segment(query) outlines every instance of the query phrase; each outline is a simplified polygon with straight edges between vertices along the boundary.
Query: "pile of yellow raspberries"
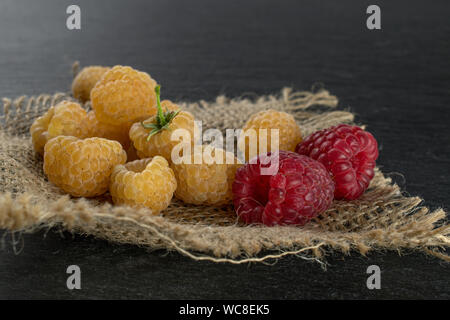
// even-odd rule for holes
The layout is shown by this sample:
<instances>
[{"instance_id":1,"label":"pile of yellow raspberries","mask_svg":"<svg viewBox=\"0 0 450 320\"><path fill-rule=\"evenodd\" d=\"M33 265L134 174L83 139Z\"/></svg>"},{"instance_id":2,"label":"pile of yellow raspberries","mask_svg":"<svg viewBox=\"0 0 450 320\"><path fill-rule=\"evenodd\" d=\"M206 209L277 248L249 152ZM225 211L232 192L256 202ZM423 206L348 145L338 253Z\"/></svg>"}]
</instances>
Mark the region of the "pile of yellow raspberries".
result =
<instances>
[{"instance_id":1,"label":"pile of yellow raspberries","mask_svg":"<svg viewBox=\"0 0 450 320\"><path fill-rule=\"evenodd\" d=\"M171 140L171 133L177 129L183 129L190 133L190 146L194 145L194 131L196 127L194 116L168 100L160 101L160 87L150 75L127 66L116 66L112 67L90 66L81 70L72 82L72 94L81 103L65 100L53 106L43 115L35 120L30 129L33 145L36 152L43 156L44 170L48 180L68 194L77 197L95 197L109 192L114 203L149 208L156 214L168 207L174 196L186 203L200 205L222 205L232 202L232 186L236 171L241 165L234 155L222 149L202 145L187 156L193 159L201 153L200 158L204 156L204 149L210 148L209 154L229 159L216 164L206 161L178 161L174 163L171 159L172 150L180 142ZM280 130L279 149L293 151L302 139L300 129L291 115L273 110L268 110L252 115L242 130L263 128ZM87 111L82 106L89 99L93 110ZM254 155L244 148L246 159Z\"/></svg>"}]
</instances>

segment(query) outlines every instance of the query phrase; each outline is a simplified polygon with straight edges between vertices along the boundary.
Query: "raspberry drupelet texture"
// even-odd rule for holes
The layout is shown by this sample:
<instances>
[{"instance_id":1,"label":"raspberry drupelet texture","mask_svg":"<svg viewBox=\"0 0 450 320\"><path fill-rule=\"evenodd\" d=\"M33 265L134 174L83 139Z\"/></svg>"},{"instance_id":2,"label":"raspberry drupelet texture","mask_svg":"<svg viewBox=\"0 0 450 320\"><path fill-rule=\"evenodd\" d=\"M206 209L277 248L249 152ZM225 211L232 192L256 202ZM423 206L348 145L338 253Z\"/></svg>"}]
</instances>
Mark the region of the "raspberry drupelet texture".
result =
<instances>
[{"instance_id":1,"label":"raspberry drupelet texture","mask_svg":"<svg viewBox=\"0 0 450 320\"><path fill-rule=\"evenodd\" d=\"M54 137L62 135L71 136L82 138L86 137L86 129L85 124L87 116L86 112L78 103L64 100L59 103L55 106L50 108L45 114L34 121L30 129L34 148L38 153L43 154L45 144L49 140Z\"/></svg>"},{"instance_id":2,"label":"raspberry drupelet texture","mask_svg":"<svg viewBox=\"0 0 450 320\"><path fill-rule=\"evenodd\" d=\"M271 133L270 129L279 129L279 146L278 150L290 151L294 151L297 144L302 141L301 131L293 116L287 113L269 109L270 110L261 111L251 116L244 126L238 140L238 146L240 150L244 152L246 161L261 153L274 151L271 145ZM267 129L267 150L259 150L260 146L259 139L261 138L259 129ZM252 149L251 137L251 132L255 132L258 144L253 144L256 148ZM252 129L255 131L250 131Z\"/></svg>"},{"instance_id":3,"label":"raspberry drupelet texture","mask_svg":"<svg viewBox=\"0 0 450 320\"><path fill-rule=\"evenodd\" d=\"M46 113L36 119L31 126L30 131L31 136L34 150L38 153L42 155L44 154L44 147L48 140L48 126L54 114L54 107L50 107Z\"/></svg>"},{"instance_id":4,"label":"raspberry drupelet texture","mask_svg":"<svg viewBox=\"0 0 450 320\"><path fill-rule=\"evenodd\" d=\"M68 101L62 101L56 105L54 110L54 114L48 126L48 131L49 139L57 136L64 135L69 135L81 138L83 138L85 135L84 123L87 117L87 113L85 109L82 108L80 104L74 102Z\"/></svg>"},{"instance_id":5,"label":"raspberry drupelet texture","mask_svg":"<svg viewBox=\"0 0 450 320\"><path fill-rule=\"evenodd\" d=\"M159 85L155 90L157 94L157 103L158 113L141 123L134 123L131 127L129 134L131 140L140 158L152 157L158 155L163 156L167 161L172 162L171 157L172 149L182 141L185 142L190 141L192 146L194 143L195 119L191 113L181 110L178 106L167 100L160 103L159 98ZM184 138L172 140L172 134L179 128Z\"/></svg>"},{"instance_id":6,"label":"raspberry drupelet texture","mask_svg":"<svg viewBox=\"0 0 450 320\"><path fill-rule=\"evenodd\" d=\"M117 141L113 141L101 138L93 138L81 139L71 136L59 136L49 140L45 146L44 159L44 171L48 178L48 180L66 192L74 196L81 197L91 197L100 195L104 193L108 190L109 182L112 171L115 166L126 162L126 154L121 145Z\"/></svg>"},{"instance_id":7,"label":"raspberry drupelet texture","mask_svg":"<svg viewBox=\"0 0 450 320\"><path fill-rule=\"evenodd\" d=\"M247 164L237 170L232 189L235 210L240 220L246 223L262 223L269 226L276 225L290 224L303 225L313 217L329 208L333 200L334 183L325 167L317 161L305 156L299 155L293 152L280 151L276 153L269 153L258 156L256 163L252 164ZM268 169L271 165L278 162L278 170ZM266 168L270 172L263 172Z\"/></svg>"},{"instance_id":8,"label":"raspberry drupelet texture","mask_svg":"<svg viewBox=\"0 0 450 320\"><path fill-rule=\"evenodd\" d=\"M335 195L335 199L342 199L351 200L359 198L369 186L370 182L374 175L375 162L378 156L378 147L377 142L373 136L368 132L356 126L343 124L316 132L309 136L301 143L296 147L296 152L300 154L306 155L324 164L331 174L336 184Z\"/></svg>"},{"instance_id":9,"label":"raspberry drupelet texture","mask_svg":"<svg viewBox=\"0 0 450 320\"><path fill-rule=\"evenodd\" d=\"M139 206L151 208L153 214L157 214L168 207L171 201L174 192L177 187L177 183L174 174L167 161L163 157L157 156L156 157L132 161L124 165L116 165L111 176L110 191L113 200L115 204L125 204L133 206Z\"/></svg>"},{"instance_id":10,"label":"raspberry drupelet texture","mask_svg":"<svg viewBox=\"0 0 450 320\"><path fill-rule=\"evenodd\" d=\"M118 126L100 122L97 118L94 111L89 111L87 114L87 118L85 123L86 133L86 137L99 137L120 142L125 150L127 150L131 144L128 133L129 133L129 125L118 125Z\"/></svg>"},{"instance_id":11,"label":"raspberry drupelet texture","mask_svg":"<svg viewBox=\"0 0 450 320\"><path fill-rule=\"evenodd\" d=\"M169 130L163 130L152 136L148 141L147 139L151 130L143 127L141 123L136 123L132 125L129 134L132 142L140 157L152 157L157 155L161 155L169 161L171 161L171 154L172 150L180 141L176 140L172 141L171 136L174 131L178 129L185 129L187 134L188 132L193 145L194 137L194 129L195 127L193 115L188 112L180 111L172 121L169 127ZM145 124L151 124L155 122L156 115L153 117L148 119L143 122Z\"/></svg>"},{"instance_id":12,"label":"raspberry drupelet texture","mask_svg":"<svg viewBox=\"0 0 450 320\"><path fill-rule=\"evenodd\" d=\"M191 154L182 156L179 160L179 163L173 163L171 166L175 174L178 184L175 194L176 197L186 203L199 205L203 204L210 205L220 205L230 203L232 199L232 194L231 190L235 175L237 169L240 165L232 153L226 152L222 149L205 146L198 146Z\"/></svg>"},{"instance_id":13,"label":"raspberry drupelet texture","mask_svg":"<svg viewBox=\"0 0 450 320\"><path fill-rule=\"evenodd\" d=\"M90 99L90 93L96 84L101 78L110 68L101 66L90 66L84 68L77 74L72 83L72 93L74 97L84 103Z\"/></svg>"},{"instance_id":14,"label":"raspberry drupelet texture","mask_svg":"<svg viewBox=\"0 0 450 320\"><path fill-rule=\"evenodd\" d=\"M91 92L91 99L92 107L95 112L97 119L101 122L113 125L126 125L131 126L132 123L143 120L156 113L156 101L155 88L157 84L147 73L138 71L130 67L124 66L115 66L107 71L97 83Z\"/></svg>"}]
</instances>

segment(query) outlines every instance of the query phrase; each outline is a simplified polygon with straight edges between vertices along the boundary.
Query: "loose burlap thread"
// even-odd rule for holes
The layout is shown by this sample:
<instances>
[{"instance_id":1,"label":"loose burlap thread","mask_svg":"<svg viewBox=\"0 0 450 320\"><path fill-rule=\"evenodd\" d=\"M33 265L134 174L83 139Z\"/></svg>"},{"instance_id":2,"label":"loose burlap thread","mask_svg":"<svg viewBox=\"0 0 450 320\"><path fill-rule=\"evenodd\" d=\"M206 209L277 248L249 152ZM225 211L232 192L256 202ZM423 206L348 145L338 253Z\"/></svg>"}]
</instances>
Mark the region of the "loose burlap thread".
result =
<instances>
[{"instance_id":1,"label":"loose burlap thread","mask_svg":"<svg viewBox=\"0 0 450 320\"><path fill-rule=\"evenodd\" d=\"M304 226L287 226L267 227L259 225L244 225L237 221L232 205L218 207L189 205L174 199L169 207L159 215L152 215L150 210L112 205L108 195L92 199L79 199L68 196L48 181L43 173L42 160L33 150L29 133L29 128L33 121L51 106L64 99L74 99L64 92L28 97L23 96L13 100L3 98L0 122L0 226L13 234L54 227L85 235L90 235L113 242L132 244L152 249L175 250L196 260L234 263L261 262L289 255L294 255L323 263L328 252L348 254L354 251L364 255L373 250L394 250L401 253L407 250L417 250L450 262L445 251L450 242L450 227L447 222L445 213L441 208L433 211L422 205L422 198L405 196L397 185L377 168L369 188L360 199L352 201L335 201L330 209ZM202 120L204 129L217 128L223 130L241 128L251 114L269 108L288 112L294 116L305 136L316 130L342 123L353 123L355 117L351 112L336 110L338 99L322 88L313 92L296 92L286 87L280 94L249 98L241 97L233 100L221 95L213 102L178 103L181 107L193 113L197 119Z\"/></svg>"}]
</instances>

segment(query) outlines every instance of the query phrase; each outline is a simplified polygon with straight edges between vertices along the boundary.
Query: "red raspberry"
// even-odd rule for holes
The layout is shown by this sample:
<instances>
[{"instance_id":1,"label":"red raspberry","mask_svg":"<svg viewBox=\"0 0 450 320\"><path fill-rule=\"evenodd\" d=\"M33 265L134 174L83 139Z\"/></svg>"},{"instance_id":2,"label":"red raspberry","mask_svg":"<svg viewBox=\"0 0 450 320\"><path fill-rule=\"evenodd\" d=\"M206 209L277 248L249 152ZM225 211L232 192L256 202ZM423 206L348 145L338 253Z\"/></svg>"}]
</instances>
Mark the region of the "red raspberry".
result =
<instances>
[{"instance_id":1,"label":"red raspberry","mask_svg":"<svg viewBox=\"0 0 450 320\"><path fill-rule=\"evenodd\" d=\"M371 134L356 126L343 124L316 132L309 136L301 143L297 145L296 152L303 155L306 155L324 164L331 174L336 184L335 195L336 199L354 200L361 196L368 187L370 182L374 175L375 161L378 156L378 147L377 142Z\"/></svg>"},{"instance_id":2,"label":"red raspberry","mask_svg":"<svg viewBox=\"0 0 450 320\"><path fill-rule=\"evenodd\" d=\"M263 223L268 226L279 224L296 224L303 225L313 217L329 208L333 199L334 183L326 169L322 164L308 157L287 151L280 151L276 153L269 153L258 156L255 163L250 163L238 169L235 178L232 189L234 206L238 216L244 223ZM278 170L273 170L275 175L267 175L262 169L268 170L271 165L271 161L275 161L278 154Z\"/></svg>"}]
</instances>

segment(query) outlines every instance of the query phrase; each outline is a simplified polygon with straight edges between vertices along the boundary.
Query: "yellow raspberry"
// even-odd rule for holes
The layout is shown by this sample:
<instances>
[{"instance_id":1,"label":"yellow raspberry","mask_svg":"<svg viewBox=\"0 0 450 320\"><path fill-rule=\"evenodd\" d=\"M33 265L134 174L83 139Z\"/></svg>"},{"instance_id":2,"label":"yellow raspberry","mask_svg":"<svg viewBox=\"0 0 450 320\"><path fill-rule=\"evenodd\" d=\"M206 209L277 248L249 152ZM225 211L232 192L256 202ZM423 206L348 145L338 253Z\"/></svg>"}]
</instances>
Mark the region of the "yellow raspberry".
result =
<instances>
[{"instance_id":1,"label":"yellow raspberry","mask_svg":"<svg viewBox=\"0 0 450 320\"><path fill-rule=\"evenodd\" d=\"M100 195L104 193L108 190L109 182L112 171L115 166L126 162L126 154L121 145L117 141L113 141L101 138L93 138L81 139L70 136L59 136L49 140L45 146L44 159L44 171L50 182L51 182L66 192L74 196L81 197L91 197Z\"/></svg>"},{"instance_id":2,"label":"yellow raspberry","mask_svg":"<svg viewBox=\"0 0 450 320\"><path fill-rule=\"evenodd\" d=\"M159 85L155 90L157 93L157 103L158 113L141 123L134 123L129 131L129 135L139 157L144 158L159 155L163 156L167 161L172 162L171 157L172 149L182 141L186 142L189 141L192 145L194 141L194 132L195 128L194 117L190 112L182 111L177 106L169 101L165 101L165 105L168 110L163 113L163 107L159 100ZM181 133L183 138L171 140L172 134L176 129L183 129Z\"/></svg>"},{"instance_id":3,"label":"yellow raspberry","mask_svg":"<svg viewBox=\"0 0 450 320\"><path fill-rule=\"evenodd\" d=\"M177 187L177 183L173 172L166 161L163 157L157 156L156 157L132 161L124 165L116 165L111 176L110 193L115 204L125 204L133 206L139 206L151 208L153 214L157 214L168 207L171 201L174 192Z\"/></svg>"},{"instance_id":4,"label":"yellow raspberry","mask_svg":"<svg viewBox=\"0 0 450 320\"><path fill-rule=\"evenodd\" d=\"M71 136L82 138L86 137L85 125L87 114L85 110L77 103L64 100L48 110L45 114L34 121L30 129L31 134L34 147L35 150L42 155L44 150L44 147L47 141L54 137L62 135Z\"/></svg>"},{"instance_id":5,"label":"yellow raspberry","mask_svg":"<svg viewBox=\"0 0 450 320\"><path fill-rule=\"evenodd\" d=\"M154 135L148 140L147 139L151 130L143 127L141 123L136 123L132 125L129 134L137 153L141 158L146 157L152 157L158 155L163 156L166 160L171 161L171 155L172 149L181 141L177 140L172 141L171 138L172 133L177 129L186 129L193 144L194 136L194 117L188 112L182 111L174 118L169 126L168 130L164 130ZM156 115L142 122L145 124L151 124L155 122Z\"/></svg>"},{"instance_id":6,"label":"yellow raspberry","mask_svg":"<svg viewBox=\"0 0 450 320\"><path fill-rule=\"evenodd\" d=\"M279 129L279 150L290 151L295 151L296 145L302 141L302 137L300 129L293 116L287 113L270 109L265 111L261 111L251 116L243 127L241 134L238 140L238 148L245 153L245 159L246 161L261 153L259 140L260 136L259 129L267 129L267 152L272 151L271 142L271 133L270 129ZM252 140L249 138L254 131L257 144L253 151L250 145Z\"/></svg>"},{"instance_id":7,"label":"yellow raspberry","mask_svg":"<svg viewBox=\"0 0 450 320\"><path fill-rule=\"evenodd\" d=\"M101 66L90 66L82 69L77 75L74 79L72 83L72 93L74 97L84 103L90 99L90 93L96 84L101 78L110 68Z\"/></svg>"},{"instance_id":8,"label":"yellow raspberry","mask_svg":"<svg viewBox=\"0 0 450 320\"><path fill-rule=\"evenodd\" d=\"M55 106L54 114L48 126L48 131L49 139L62 135L70 135L76 137L83 138L85 135L85 131L84 124L86 120L87 116L86 110L82 108L80 104L74 102L68 101L62 101Z\"/></svg>"},{"instance_id":9,"label":"yellow raspberry","mask_svg":"<svg viewBox=\"0 0 450 320\"><path fill-rule=\"evenodd\" d=\"M126 66L115 66L106 72L91 91L91 100L92 106L99 121L114 125L130 125L135 122L142 120L156 113L156 98L154 90L157 82L151 78L147 73L138 71Z\"/></svg>"},{"instance_id":10,"label":"yellow raspberry","mask_svg":"<svg viewBox=\"0 0 450 320\"><path fill-rule=\"evenodd\" d=\"M44 147L48 140L48 134L47 129L50 122L54 114L54 107L50 107L46 113L40 117L35 120L31 126L30 132L32 139L33 146L35 151L42 155L44 154Z\"/></svg>"},{"instance_id":11,"label":"yellow raspberry","mask_svg":"<svg viewBox=\"0 0 450 320\"><path fill-rule=\"evenodd\" d=\"M125 150L127 150L131 144L128 133L129 133L129 125L124 125L118 126L99 122L96 116L94 111L90 111L87 113L87 117L85 125L86 127L86 137L99 137L120 142Z\"/></svg>"},{"instance_id":12,"label":"yellow raspberry","mask_svg":"<svg viewBox=\"0 0 450 320\"><path fill-rule=\"evenodd\" d=\"M189 155L184 155L179 159L180 163L173 163L171 166L175 174L178 185L174 195L186 203L201 205L222 205L231 202L232 198L232 186L236 171L240 165L232 153L226 152L224 150L207 146L199 146Z\"/></svg>"},{"instance_id":13,"label":"yellow raspberry","mask_svg":"<svg viewBox=\"0 0 450 320\"><path fill-rule=\"evenodd\" d=\"M87 137L100 137L105 138L111 140L115 140L121 143L124 149L127 150L127 154L131 155L127 161L132 161L140 158L138 158L136 149L133 146L130 140L129 135L130 125L120 125L118 126L99 122L93 110L89 112L88 111L86 124L87 128ZM168 100L160 102L164 110L172 111L176 111L180 110L180 107ZM142 158L146 158L143 155Z\"/></svg>"}]
</instances>

